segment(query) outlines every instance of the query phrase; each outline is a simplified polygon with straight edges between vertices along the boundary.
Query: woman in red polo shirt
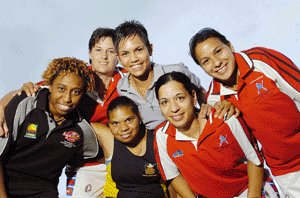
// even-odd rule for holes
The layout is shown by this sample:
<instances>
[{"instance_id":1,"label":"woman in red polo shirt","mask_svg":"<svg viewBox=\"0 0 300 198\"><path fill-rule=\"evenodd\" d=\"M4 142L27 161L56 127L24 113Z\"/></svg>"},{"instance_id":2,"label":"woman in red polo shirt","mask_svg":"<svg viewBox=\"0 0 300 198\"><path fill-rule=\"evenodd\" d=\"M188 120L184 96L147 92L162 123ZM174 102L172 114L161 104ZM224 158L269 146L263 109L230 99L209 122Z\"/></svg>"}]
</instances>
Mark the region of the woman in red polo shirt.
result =
<instances>
[{"instance_id":1,"label":"woman in red polo shirt","mask_svg":"<svg viewBox=\"0 0 300 198\"><path fill-rule=\"evenodd\" d=\"M156 87L156 93L162 113L167 121L158 126L156 130L155 143L155 152L160 171L164 180L171 181L172 187L180 186L180 182L177 181L177 176L182 175L196 195L207 197L234 197L239 196L262 197L263 175L263 169L261 163L261 159L254 148L257 148L255 140L251 136L242 118L238 118L232 117L226 121L219 119L213 117L213 111L208 119L198 119L195 107L197 98L189 80L183 73L176 72L164 74L157 82ZM272 197L277 196L275 192L268 192Z\"/></svg>"}]
</instances>

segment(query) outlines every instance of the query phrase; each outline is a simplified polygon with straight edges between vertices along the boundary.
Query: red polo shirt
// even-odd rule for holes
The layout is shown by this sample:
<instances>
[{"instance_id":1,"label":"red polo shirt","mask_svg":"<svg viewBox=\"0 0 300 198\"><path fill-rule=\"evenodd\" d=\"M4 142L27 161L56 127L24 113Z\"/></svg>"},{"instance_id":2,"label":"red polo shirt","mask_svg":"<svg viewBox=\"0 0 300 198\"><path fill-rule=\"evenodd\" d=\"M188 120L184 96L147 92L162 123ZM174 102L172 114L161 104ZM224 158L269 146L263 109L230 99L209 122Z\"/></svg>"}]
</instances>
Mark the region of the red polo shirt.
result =
<instances>
[{"instance_id":1,"label":"red polo shirt","mask_svg":"<svg viewBox=\"0 0 300 198\"><path fill-rule=\"evenodd\" d=\"M154 146L155 154L159 169L164 180L170 180L176 177L180 172L187 182L195 194L207 197L233 197L238 195L247 188L248 184L247 165L245 155L236 140L231 130L235 130L238 122L244 131L245 130L247 137L251 139L243 120L234 118L235 120L227 125L223 120L212 118L212 123L208 120L198 140L188 137L181 133L169 122L165 122L157 127Z\"/></svg>"},{"instance_id":2,"label":"red polo shirt","mask_svg":"<svg viewBox=\"0 0 300 198\"><path fill-rule=\"evenodd\" d=\"M300 170L300 113L298 109L300 94L300 73L298 68L288 58L276 51L264 48L254 48L243 52L234 54L240 74L238 80L238 87L236 92L228 89L218 82L214 80L209 91L208 102L212 103L219 100L227 99L240 109L247 123L251 128L255 137L262 145L262 150L267 163L273 174L277 176L293 172Z\"/></svg>"},{"instance_id":3,"label":"red polo shirt","mask_svg":"<svg viewBox=\"0 0 300 198\"><path fill-rule=\"evenodd\" d=\"M79 106L80 112L91 122L100 122L105 125L108 120L107 115L107 108L111 101L120 95L118 94L117 90L117 87L118 81L122 78L125 71L123 68L116 68L116 69L110 82L104 98L101 102L100 98L99 100L95 94L90 94L90 96L87 96L83 97Z\"/></svg>"}]
</instances>

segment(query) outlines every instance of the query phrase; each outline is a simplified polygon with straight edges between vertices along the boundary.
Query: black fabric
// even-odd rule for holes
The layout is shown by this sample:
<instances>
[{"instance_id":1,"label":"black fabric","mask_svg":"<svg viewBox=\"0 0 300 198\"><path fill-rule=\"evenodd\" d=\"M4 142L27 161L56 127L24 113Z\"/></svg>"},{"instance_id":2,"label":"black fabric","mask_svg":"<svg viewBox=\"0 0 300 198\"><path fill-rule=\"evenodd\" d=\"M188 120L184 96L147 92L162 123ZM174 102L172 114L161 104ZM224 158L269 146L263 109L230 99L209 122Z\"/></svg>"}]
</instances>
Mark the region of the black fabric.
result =
<instances>
[{"instance_id":1,"label":"black fabric","mask_svg":"<svg viewBox=\"0 0 300 198\"><path fill-rule=\"evenodd\" d=\"M135 198L157 198L164 197L164 193L160 184L161 182L161 178L155 160L153 146L153 140L154 136L153 131L148 131L147 136L147 149L145 155L140 157L135 155L130 152L124 144L115 139L114 144L114 151L111 163L111 170L113 179L116 183L119 190L118 198L128 197Z\"/></svg>"},{"instance_id":2,"label":"black fabric","mask_svg":"<svg viewBox=\"0 0 300 198\"><path fill-rule=\"evenodd\" d=\"M24 121L19 124L18 133L16 141L12 142L9 149L2 157L4 169L6 188L11 197L18 195L28 196L37 192L41 192L49 191L57 193L57 186L59 177L64 166L75 159L82 158L83 136L83 131L77 124L79 119L76 112L70 114L64 122L60 126L56 126L49 134L49 129L48 116L45 111L47 108L48 102L48 90L42 90L37 96L37 107L32 109L26 116ZM9 127L11 130L13 120L11 120L16 108L20 103L20 98L24 98L23 96L14 98L6 109L6 114L8 119ZM29 127L31 125L35 126L33 130ZM15 120L18 115L17 115L13 116ZM25 191L29 195L23 194ZM71 136L75 134L75 138Z\"/></svg>"}]
</instances>

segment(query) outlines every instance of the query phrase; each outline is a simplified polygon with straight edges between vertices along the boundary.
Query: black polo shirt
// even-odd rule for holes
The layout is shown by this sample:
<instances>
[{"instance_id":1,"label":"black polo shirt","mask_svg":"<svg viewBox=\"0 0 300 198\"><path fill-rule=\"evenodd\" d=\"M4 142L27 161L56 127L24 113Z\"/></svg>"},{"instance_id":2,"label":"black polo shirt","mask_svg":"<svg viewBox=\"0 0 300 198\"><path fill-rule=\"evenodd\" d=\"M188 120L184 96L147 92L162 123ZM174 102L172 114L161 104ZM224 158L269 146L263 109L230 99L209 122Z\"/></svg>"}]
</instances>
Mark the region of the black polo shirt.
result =
<instances>
[{"instance_id":1,"label":"black polo shirt","mask_svg":"<svg viewBox=\"0 0 300 198\"><path fill-rule=\"evenodd\" d=\"M57 191L57 186L59 177L64 166L67 164L75 163L77 160L81 160L85 157L94 157L98 151L98 147L95 136L87 122L81 117L79 113L75 110L68 115L66 119L61 125L57 126L50 114L48 108L48 97L49 93L48 89L41 89L36 97L27 97L23 94L14 98L9 104L6 109L6 117L10 133L9 141L5 152L2 156L2 161L4 168L6 187L8 193L16 195L20 194L24 195L24 190L28 191L28 195L47 189Z\"/></svg>"}]
</instances>

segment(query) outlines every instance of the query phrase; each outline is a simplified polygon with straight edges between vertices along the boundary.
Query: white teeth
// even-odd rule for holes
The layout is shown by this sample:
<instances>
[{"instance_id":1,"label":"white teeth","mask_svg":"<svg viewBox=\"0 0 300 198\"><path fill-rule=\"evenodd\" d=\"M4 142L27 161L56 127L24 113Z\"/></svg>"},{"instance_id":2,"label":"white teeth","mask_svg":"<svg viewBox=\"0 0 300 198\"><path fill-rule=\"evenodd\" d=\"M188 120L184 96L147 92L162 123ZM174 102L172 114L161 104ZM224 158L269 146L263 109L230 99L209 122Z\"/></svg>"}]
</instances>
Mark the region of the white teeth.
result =
<instances>
[{"instance_id":1,"label":"white teeth","mask_svg":"<svg viewBox=\"0 0 300 198\"><path fill-rule=\"evenodd\" d=\"M63 111L67 111L71 108L69 106L58 104L58 107Z\"/></svg>"},{"instance_id":2,"label":"white teeth","mask_svg":"<svg viewBox=\"0 0 300 198\"><path fill-rule=\"evenodd\" d=\"M217 71L217 72L222 74L222 73L226 72L227 68L228 67L224 66L222 67L218 70Z\"/></svg>"},{"instance_id":3,"label":"white teeth","mask_svg":"<svg viewBox=\"0 0 300 198\"><path fill-rule=\"evenodd\" d=\"M140 65L134 65L130 67L135 70L140 68L142 66Z\"/></svg>"},{"instance_id":4,"label":"white teeth","mask_svg":"<svg viewBox=\"0 0 300 198\"><path fill-rule=\"evenodd\" d=\"M129 134L125 134L120 136L124 139L125 139L129 137L131 135Z\"/></svg>"}]
</instances>

